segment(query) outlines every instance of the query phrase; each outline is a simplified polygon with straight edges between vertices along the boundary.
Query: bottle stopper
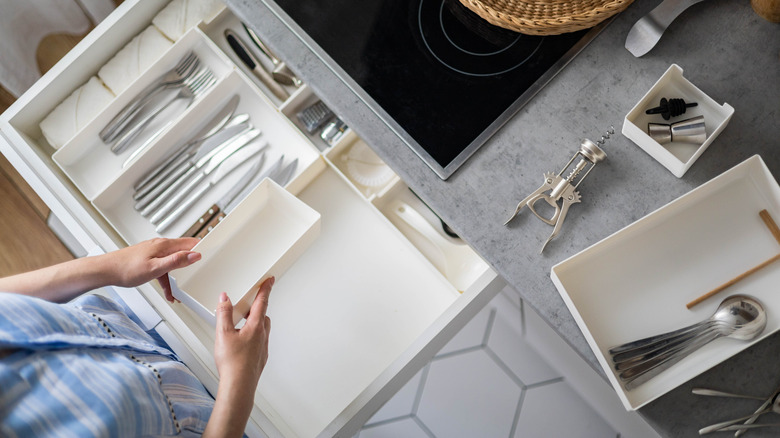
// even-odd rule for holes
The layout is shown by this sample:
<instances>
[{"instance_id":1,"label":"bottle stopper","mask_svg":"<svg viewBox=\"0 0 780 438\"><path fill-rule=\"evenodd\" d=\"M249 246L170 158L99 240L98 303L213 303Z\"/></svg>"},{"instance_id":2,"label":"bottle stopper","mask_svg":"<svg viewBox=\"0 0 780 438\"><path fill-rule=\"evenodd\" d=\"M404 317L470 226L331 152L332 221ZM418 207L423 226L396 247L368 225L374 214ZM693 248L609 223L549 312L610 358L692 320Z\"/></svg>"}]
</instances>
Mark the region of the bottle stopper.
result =
<instances>
[{"instance_id":1,"label":"bottle stopper","mask_svg":"<svg viewBox=\"0 0 780 438\"><path fill-rule=\"evenodd\" d=\"M652 123L648 123L648 133L652 139L661 144L665 144L673 142L699 144L703 144L706 139L705 121L703 116L698 116L671 124Z\"/></svg>"},{"instance_id":2,"label":"bottle stopper","mask_svg":"<svg viewBox=\"0 0 780 438\"><path fill-rule=\"evenodd\" d=\"M672 99L661 98L660 102L660 106L646 110L646 114L661 114L664 120L668 120L672 117L675 117L685 113L687 108L697 106L697 102L686 103L682 98L670 98Z\"/></svg>"}]
</instances>

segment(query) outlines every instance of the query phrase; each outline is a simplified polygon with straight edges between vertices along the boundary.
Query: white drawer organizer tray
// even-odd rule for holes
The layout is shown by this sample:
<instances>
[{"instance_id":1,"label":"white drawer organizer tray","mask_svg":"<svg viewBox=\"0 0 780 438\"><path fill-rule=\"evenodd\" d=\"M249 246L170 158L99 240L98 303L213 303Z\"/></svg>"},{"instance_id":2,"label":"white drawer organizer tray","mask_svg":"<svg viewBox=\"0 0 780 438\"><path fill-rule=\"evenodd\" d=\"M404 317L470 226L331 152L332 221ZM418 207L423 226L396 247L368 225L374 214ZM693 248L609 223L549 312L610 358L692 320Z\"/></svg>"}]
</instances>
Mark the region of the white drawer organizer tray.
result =
<instances>
[{"instance_id":1,"label":"white drawer organizer tray","mask_svg":"<svg viewBox=\"0 0 780 438\"><path fill-rule=\"evenodd\" d=\"M360 149L365 157L365 143L351 132L332 146L302 131L295 114L319 99L305 84L301 88L286 87L291 96L283 102L273 96L236 58L223 39L226 27L245 36L239 20L226 8L210 22L201 22L172 45L167 52L57 152L47 144L39 128L40 121L149 24L167 2L162 0L127 0L0 117L0 149L85 248L108 252L158 235L148 221L132 209L132 184L171 149L177 146L234 95L241 96L237 112L249 114L252 124L263 132L258 141L267 141L265 168L284 154L286 163L298 158L297 172L283 190L265 181L201 243L204 253L230 256L224 263L205 257L190 270L172 273L182 286L209 278L204 295L191 291L206 311L197 313L184 304L168 304L156 285L148 284L123 292L136 311L151 312L150 322L214 394L219 380L213 358L214 328L207 319L220 291L230 288L246 291L267 275L275 275L274 260L282 262L268 312L274 321L270 359L261 379L247 433L253 436L311 437L316 436L350 436L502 288L504 283L473 251L470 257L457 256L460 263L469 263L469 276L454 282L448 269L450 247L429 232L442 232L436 217L395 174L373 186L367 179L349 177L356 167L349 163ZM188 50L194 50L219 78L218 82L186 110L137 159L123 167L127 155L115 156L98 140L97 132L123 105L161 73L173 67ZM300 207L305 222L298 229L291 224L263 226L264 196L272 192L282 204ZM232 186L230 177L205 194L164 237L177 236ZM395 211L399 202L420 213L432 226L415 227ZM230 283L228 269L241 271L239 283ZM269 233L290 237L286 242L272 242ZM371 168L371 175L385 174L382 169ZM292 247L291 259L280 256Z\"/></svg>"},{"instance_id":2,"label":"white drawer organizer tray","mask_svg":"<svg viewBox=\"0 0 780 438\"><path fill-rule=\"evenodd\" d=\"M621 132L680 179L726 126L734 112L734 108L726 103L720 105L683 76L683 69L673 63L662 76L625 117ZM673 123L700 115L704 117L706 132L706 139L701 145L673 142L663 145L654 140L647 132L648 123ZM695 102L699 105L687 109L685 113L670 120L665 120L659 115L646 115L645 110L658 106L660 98L682 98L686 103Z\"/></svg>"},{"instance_id":3,"label":"white drawer organizer tray","mask_svg":"<svg viewBox=\"0 0 780 438\"><path fill-rule=\"evenodd\" d=\"M551 277L624 405L629 410L637 409L770 335L780 329L780 297L777 293L780 271L775 265L766 268L689 310L686 303L780 252L780 247L759 216L760 210L767 209L774 218L780 217L780 187L759 156L754 156L694 190L553 267ZM762 302L767 312L767 327L760 337L750 342L721 338L705 346L635 389L627 390L621 385L607 352L613 346L680 328L708 318L724 297L736 293L752 295Z\"/></svg>"}]
</instances>

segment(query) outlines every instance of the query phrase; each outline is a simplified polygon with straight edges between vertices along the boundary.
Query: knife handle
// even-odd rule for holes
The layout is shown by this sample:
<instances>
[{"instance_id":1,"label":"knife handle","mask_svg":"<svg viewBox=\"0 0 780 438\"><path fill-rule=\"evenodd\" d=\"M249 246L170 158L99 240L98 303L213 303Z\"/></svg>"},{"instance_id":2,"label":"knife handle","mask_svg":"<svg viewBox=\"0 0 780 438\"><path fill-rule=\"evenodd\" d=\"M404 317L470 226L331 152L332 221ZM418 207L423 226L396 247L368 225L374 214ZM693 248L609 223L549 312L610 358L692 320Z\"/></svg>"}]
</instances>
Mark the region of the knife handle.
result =
<instances>
[{"instance_id":1,"label":"knife handle","mask_svg":"<svg viewBox=\"0 0 780 438\"><path fill-rule=\"evenodd\" d=\"M197 237L199 233L214 217L216 215L220 213L220 209L218 205L214 204L198 219L193 224L187 231L185 231L182 237Z\"/></svg>"},{"instance_id":2,"label":"knife handle","mask_svg":"<svg viewBox=\"0 0 780 438\"><path fill-rule=\"evenodd\" d=\"M217 215L213 216L209 222L194 236L202 239L204 237L220 223L227 215L223 212L219 212Z\"/></svg>"},{"instance_id":3,"label":"knife handle","mask_svg":"<svg viewBox=\"0 0 780 438\"><path fill-rule=\"evenodd\" d=\"M155 222L155 218L152 218L152 223L158 225L155 231L159 233L163 233L166 230L182 216L186 213L188 209L200 199L214 184L208 183L203 185L199 188L187 198L174 210L169 214L161 221Z\"/></svg>"},{"instance_id":4,"label":"knife handle","mask_svg":"<svg viewBox=\"0 0 780 438\"><path fill-rule=\"evenodd\" d=\"M206 177L203 172L199 172L194 178L188 181L186 185L178 190L168 201L152 214L150 221L157 226L166 216L170 216L171 212L178 207L182 206L178 204L189 196L202 180Z\"/></svg>"}]
</instances>

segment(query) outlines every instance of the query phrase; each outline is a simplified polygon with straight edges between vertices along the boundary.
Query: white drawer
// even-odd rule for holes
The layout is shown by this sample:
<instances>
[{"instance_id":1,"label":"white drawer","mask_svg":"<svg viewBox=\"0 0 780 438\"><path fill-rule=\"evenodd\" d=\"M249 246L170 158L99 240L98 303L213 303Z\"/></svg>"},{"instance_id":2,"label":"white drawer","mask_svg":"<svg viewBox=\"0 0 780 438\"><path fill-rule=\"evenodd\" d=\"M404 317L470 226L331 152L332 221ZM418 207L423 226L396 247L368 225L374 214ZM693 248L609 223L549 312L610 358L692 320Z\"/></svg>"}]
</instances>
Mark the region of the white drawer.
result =
<instances>
[{"instance_id":1,"label":"white drawer","mask_svg":"<svg viewBox=\"0 0 780 438\"><path fill-rule=\"evenodd\" d=\"M296 437L325 436L350 436L503 287L503 281L471 250L447 240L427 221L435 218L396 175L379 188L370 188L350 178L352 153L365 145L352 133L331 147L301 130L294 114L318 99L304 84L282 103L240 65L221 37L226 26L243 33L238 21L227 9L210 23L202 23L188 35L220 73L220 81L128 168L100 149L96 133L132 95L178 60L176 45L100 114L57 154L69 159L52 159L55 150L48 145L37 125L55 106L88 79L128 41L147 26L167 1L127 0L0 117L0 149L85 248L111 251L158 234L131 213L128 189L138 175L186 133L185 127L205 119L220 104L237 92L253 120L268 135L270 162L280 154L300 159L297 173L286 189L321 214L321 235L275 284L269 312L274 322L269 361L259 384L248 432L252 435ZM184 305L167 303L156 286L149 284L136 288L165 322L159 331L211 391L216 391L218 379L213 359L214 328ZM190 220L221 194L217 189L193 208ZM101 166L115 166L109 173Z\"/></svg>"}]
</instances>

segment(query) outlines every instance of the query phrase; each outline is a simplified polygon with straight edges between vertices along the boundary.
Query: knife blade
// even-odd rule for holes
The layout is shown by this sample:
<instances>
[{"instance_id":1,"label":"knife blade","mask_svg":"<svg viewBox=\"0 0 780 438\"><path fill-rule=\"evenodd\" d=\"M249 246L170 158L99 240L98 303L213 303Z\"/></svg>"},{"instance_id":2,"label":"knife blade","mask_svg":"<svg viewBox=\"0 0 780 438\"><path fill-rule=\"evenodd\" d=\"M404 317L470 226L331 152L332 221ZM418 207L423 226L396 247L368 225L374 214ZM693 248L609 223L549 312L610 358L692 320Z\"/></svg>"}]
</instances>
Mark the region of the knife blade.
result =
<instances>
[{"instance_id":1,"label":"knife blade","mask_svg":"<svg viewBox=\"0 0 780 438\"><path fill-rule=\"evenodd\" d=\"M193 192L188 191L189 196L169 215L160 223L156 229L157 233L162 233L174 223L196 202L200 199L215 185L225 177L231 173L243 163L258 153L262 151L268 146L267 142L255 142L244 146L225 158L215 169L212 176L207 180L206 184L201 185Z\"/></svg>"},{"instance_id":2,"label":"knife blade","mask_svg":"<svg viewBox=\"0 0 780 438\"><path fill-rule=\"evenodd\" d=\"M232 49L239 58L266 87L278 98L284 102L289 97L289 93L280 85L274 81L270 74L264 69L259 61L253 54L241 38L235 32L227 28L224 32L225 38Z\"/></svg>"},{"instance_id":3,"label":"knife blade","mask_svg":"<svg viewBox=\"0 0 780 438\"><path fill-rule=\"evenodd\" d=\"M274 181L281 186L284 186L289 180L296 170L298 158L283 168L281 166L284 159L284 154L278 161L266 171L256 177L220 212L213 216L201 229L194 237L202 238L207 234L218 224L235 208L267 177Z\"/></svg>"},{"instance_id":4,"label":"knife blade","mask_svg":"<svg viewBox=\"0 0 780 438\"><path fill-rule=\"evenodd\" d=\"M162 181L154 188L136 202L134 208L141 211L144 218L158 209L160 205L164 202L193 174L202 167L217 153L229 145L236 138L251 130L251 125L245 123L228 127L213 136L203 143L199 149L186 161L180 164Z\"/></svg>"},{"instance_id":5,"label":"knife blade","mask_svg":"<svg viewBox=\"0 0 780 438\"><path fill-rule=\"evenodd\" d=\"M636 57L640 57L646 54L656 45L667 28L681 13L691 6L703 0L664 0L664 1L635 23L628 33L625 44L626 49Z\"/></svg>"},{"instance_id":6,"label":"knife blade","mask_svg":"<svg viewBox=\"0 0 780 438\"><path fill-rule=\"evenodd\" d=\"M251 181L254 176L259 172L263 165L265 160L265 153L263 152L256 161L244 175L239 179L237 183L214 204L183 233L182 237L193 237L197 235L206 224L210 222L212 218L224 210L227 204L231 202L235 196L239 194Z\"/></svg>"},{"instance_id":7,"label":"knife blade","mask_svg":"<svg viewBox=\"0 0 780 438\"><path fill-rule=\"evenodd\" d=\"M141 177L133 187L136 192L140 191L182 154L189 148L195 147L197 142L218 132L232 117L236 109L240 99L240 95L234 95L212 118L202 125L201 129L186 142L178 148L168 157Z\"/></svg>"},{"instance_id":8,"label":"knife blade","mask_svg":"<svg viewBox=\"0 0 780 438\"><path fill-rule=\"evenodd\" d=\"M200 168L195 168L194 176L188 171L183 178L187 183L180 186L165 204L161 206L158 210L151 215L151 222L156 225L160 223L196 186L213 171L218 168L225 160L260 135L260 129L253 129L240 135L227 143L224 147L220 146L219 151L215 150L213 156Z\"/></svg>"}]
</instances>

